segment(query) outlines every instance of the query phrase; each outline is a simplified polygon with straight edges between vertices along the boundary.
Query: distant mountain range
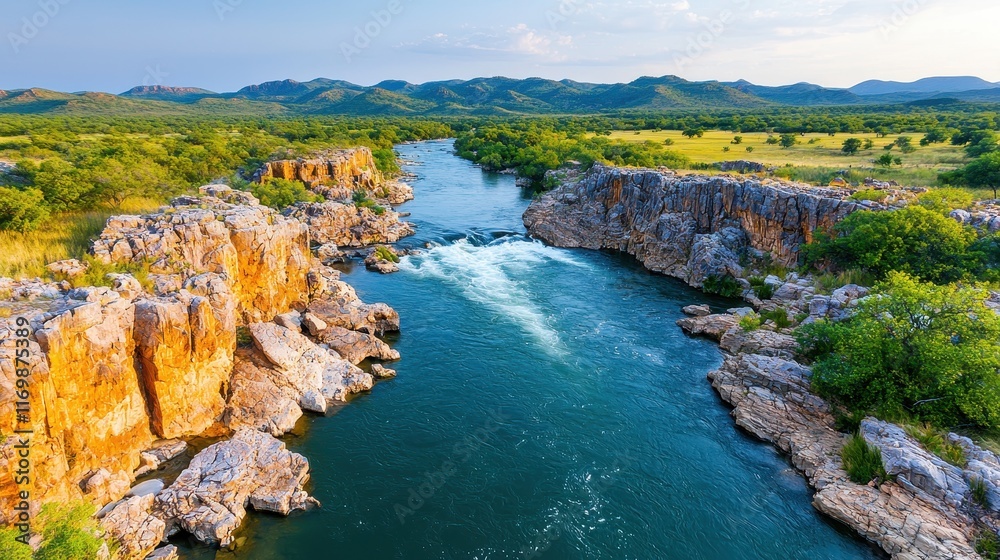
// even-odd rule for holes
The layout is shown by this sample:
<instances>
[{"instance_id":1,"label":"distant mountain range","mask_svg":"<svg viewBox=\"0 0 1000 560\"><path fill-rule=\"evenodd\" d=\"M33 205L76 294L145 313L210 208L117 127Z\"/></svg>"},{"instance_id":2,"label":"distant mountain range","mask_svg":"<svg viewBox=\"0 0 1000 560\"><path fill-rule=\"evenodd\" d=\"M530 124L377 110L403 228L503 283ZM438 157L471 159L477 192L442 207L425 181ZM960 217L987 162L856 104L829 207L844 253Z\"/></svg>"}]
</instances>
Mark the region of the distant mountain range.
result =
<instances>
[{"instance_id":1,"label":"distant mountain range","mask_svg":"<svg viewBox=\"0 0 1000 560\"><path fill-rule=\"evenodd\" d=\"M140 86L118 95L103 93L62 93L36 88L22 90L0 91L0 113L61 114L126 114L153 115L176 114L328 115L399 115L418 116L532 114L586 114L619 111L654 111L675 109L744 108L786 106L831 106L893 104L933 100L947 100L1000 103L1000 84L973 77L937 77L906 83L871 80L845 90L804 83L776 87L756 85L746 81L728 82L692 82L673 76L639 78L631 83L599 84L537 78L515 79L500 77L444 81L415 84L391 79L369 87L325 78L304 82L285 80L247 86L234 93L217 93L198 88L159 86Z\"/></svg>"}]
</instances>

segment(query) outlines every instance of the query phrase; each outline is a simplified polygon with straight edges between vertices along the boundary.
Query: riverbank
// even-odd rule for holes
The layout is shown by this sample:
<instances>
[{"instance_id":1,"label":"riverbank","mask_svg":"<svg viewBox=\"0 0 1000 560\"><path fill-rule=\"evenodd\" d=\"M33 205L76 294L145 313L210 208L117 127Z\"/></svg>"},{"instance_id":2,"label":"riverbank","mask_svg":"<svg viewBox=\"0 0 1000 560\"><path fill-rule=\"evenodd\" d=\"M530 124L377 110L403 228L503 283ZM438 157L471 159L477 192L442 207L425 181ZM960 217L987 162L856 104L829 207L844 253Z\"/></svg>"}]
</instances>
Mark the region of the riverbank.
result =
<instances>
[{"instance_id":1,"label":"riverbank","mask_svg":"<svg viewBox=\"0 0 1000 560\"><path fill-rule=\"evenodd\" d=\"M719 278L733 278L733 293L746 294L753 307L717 314L696 305L685 310L696 316L677 322L686 332L715 339L727 354L724 365L708 375L720 397L731 406L738 426L790 455L792 462L817 492L813 503L819 511L843 523L896 558L979 558L974 547L981 534L998 529L997 509L976 504L969 487L983 480L990 489L1000 478L997 456L952 433L949 437L976 459L963 468L951 466L927 452L900 428L869 419L862 424L862 435L881 450L894 481L863 486L850 483L839 456L848 436L837 432L830 406L810 392L811 370L794 362L798 345L787 326L846 317L868 289L849 285L823 296L810 278L766 276L760 269L794 265L799 248L817 231L864 207L849 199L846 191L730 177L679 177L665 171L618 169L597 166L584 176L573 178L537 201L525 212L525 222L532 234L556 246L615 249L635 256L648 269L679 278L695 287L718 287ZM755 315L759 310L780 313L785 324L779 325ZM905 203L907 191L890 192L883 204ZM752 290L747 278L753 273L767 285ZM765 328L750 329L742 318L749 315ZM753 291L765 291L773 295L757 300Z\"/></svg>"}]
</instances>

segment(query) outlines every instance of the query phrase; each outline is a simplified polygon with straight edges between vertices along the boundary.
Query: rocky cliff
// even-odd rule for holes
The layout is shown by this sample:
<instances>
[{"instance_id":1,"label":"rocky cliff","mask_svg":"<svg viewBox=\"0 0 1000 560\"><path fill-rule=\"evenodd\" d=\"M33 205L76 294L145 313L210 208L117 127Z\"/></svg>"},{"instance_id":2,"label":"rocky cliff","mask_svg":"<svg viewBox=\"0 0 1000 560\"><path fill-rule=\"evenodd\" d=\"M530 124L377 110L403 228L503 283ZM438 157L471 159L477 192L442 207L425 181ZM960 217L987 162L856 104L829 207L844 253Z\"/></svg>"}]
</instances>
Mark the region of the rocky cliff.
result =
<instances>
[{"instance_id":1,"label":"rocky cliff","mask_svg":"<svg viewBox=\"0 0 1000 560\"><path fill-rule=\"evenodd\" d=\"M360 190L364 191L373 198L386 200L391 204L400 204L414 197L411 187L397 181L389 180L378 170L371 149L364 147L331 151L319 154L313 157L269 162L256 171L252 180L259 182L272 178L301 181L314 191L330 200L349 200L354 192Z\"/></svg>"},{"instance_id":2,"label":"rocky cliff","mask_svg":"<svg viewBox=\"0 0 1000 560\"><path fill-rule=\"evenodd\" d=\"M619 250L633 255L651 270L682 279L694 286L699 286L711 275L741 276L740 256L750 251L769 253L776 262L792 266L797 262L799 245L812 240L817 230L829 227L863 206L847 199L850 191L725 176L679 176L670 171L614 168L596 164L581 180L566 183L534 202L523 216L530 235L556 246Z\"/></svg>"},{"instance_id":3,"label":"rocky cliff","mask_svg":"<svg viewBox=\"0 0 1000 560\"><path fill-rule=\"evenodd\" d=\"M33 512L43 503L85 500L100 506L123 498L135 479L177 454L174 438L237 436L229 447L216 448L192 464L193 471L155 500L135 496L108 508L106 529L124 548L140 559L167 534L183 529L209 542L227 542L248 508L284 513L312 504L302 489L309 469L303 458L289 454L272 437L287 433L305 410L324 412L332 404L373 387L374 376L354 365L366 359L395 360L400 356L376 337L399 328L399 316L385 304L364 305L352 288L310 254L309 226L258 204L252 196L217 185L202 187L202 197L182 197L154 215L113 217L93 246L94 257L111 265L150 273L108 275L109 287L69 289L69 283L0 280L0 431L0 522L8 522L19 491L30 487ZM31 484L18 481L20 439L15 430L30 430ZM230 448L251 449L250 457L276 457L276 466L255 460L242 467L227 459ZM222 494L228 514L200 506L208 491ZM52 268L71 276L86 270L79 262L65 262ZM238 341L238 328L247 327L242 346ZM26 359L30 376L22 376Z\"/></svg>"}]
</instances>

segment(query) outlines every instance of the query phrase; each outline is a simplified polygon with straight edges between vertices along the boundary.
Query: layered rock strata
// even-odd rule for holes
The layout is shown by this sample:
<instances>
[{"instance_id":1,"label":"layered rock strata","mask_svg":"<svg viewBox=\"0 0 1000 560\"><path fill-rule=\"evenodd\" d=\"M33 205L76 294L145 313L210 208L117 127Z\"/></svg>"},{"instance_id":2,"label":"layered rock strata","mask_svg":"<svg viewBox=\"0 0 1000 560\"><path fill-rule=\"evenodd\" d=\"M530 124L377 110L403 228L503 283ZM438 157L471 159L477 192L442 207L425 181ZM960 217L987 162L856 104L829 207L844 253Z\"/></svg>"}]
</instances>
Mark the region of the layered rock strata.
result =
<instances>
[{"instance_id":1,"label":"layered rock strata","mask_svg":"<svg viewBox=\"0 0 1000 560\"><path fill-rule=\"evenodd\" d=\"M376 337L399 328L399 315L385 304L364 304L338 274L309 256L309 227L261 206L249 195L216 184L202 189L203 197L177 199L170 207L149 216L113 217L92 250L104 262L150 268L148 282L126 274L108 275L113 288L68 289L68 283L0 280L0 425L5 433L31 429L32 504L85 500L97 505L109 504L101 514L103 527L126 557L144 558L165 536L182 529L210 543L226 543L248 507L285 514L311 502L300 489L308 471L306 463L272 438L290 432L305 410L320 412L372 387L375 378L354 365L368 358L392 360L400 356ZM123 499L136 477L149 475L185 451L184 437L230 437L211 457L192 462L193 473L161 493L145 493ZM16 482L18 437L0 441L0 517L12 512L20 487ZM17 357L28 361L30 390L20 404ZM68 277L78 271L77 263L64 263L57 272ZM238 346L238 329L246 326L250 345ZM308 307L310 320L304 326L301 315ZM234 460L247 454L249 464Z\"/></svg>"},{"instance_id":2,"label":"layered rock strata","mask_svg":"<svg viewBox=\"0 0 1000 560\"><path fill-rule=\"evenodd\" d=\"M729 177L683 176L660 170L613 168L597 164L580 181L566 183L533 202L524 215L529 234L555 246L618 250L633 255L650 270L679 278L699 288L709 276L742 276L741 256L752 251L770 254L775 261L787 265L797 264L799 246L812 240L816 231L830 227L862 206L847 199L851 191L844 189L816 188L770 180L746 179Z\"/></svg>"},{"instance_id":3,"label":"layered rock strata","mask_svg":"<svg viewBox=\"0 0 1000 560\"><path fill-rule=\"evenodd\" d=\"M860 434L871 444L880 449L888 472L896 478L881 485L860 485L850 482L839 455L848 437L834 429L835 422L828 404L810 392L811 370L790 359L795 342L789 335L769 331L743 332L733 313L690 318L678 322L687 332L705 335L723 342L728 354L722 367L708 375L711 383L724 401L734 407L732 414L739 427L785 452L815 490L814 505L821 512L847 525L897 559L976 559L975 544L980 523L995 530L1000 519L995 511L986 511L972 502L968 481L996 477L997 457L959 436L949 436L965 445L971 462L963 469L949 464L926 451L899 427L872 419L864 420Z\"/></svg>"},{"instance_id":4,"label":"layered rock strata","mask_svg":"<svg viewBox=\"0 0 1000 560\"><path fill-rule=\"evenodd\" d=\"M364 147L333 151L319 154L314 157L268 162L254 174L253 180L259 182L274 178L300 181L312 190L330 200L350 200L355 191L363 191L369 196L396 205L413 199L412 188L400 182L386 179L377 167L371 149Z\"/></svg>"}]
</instances>

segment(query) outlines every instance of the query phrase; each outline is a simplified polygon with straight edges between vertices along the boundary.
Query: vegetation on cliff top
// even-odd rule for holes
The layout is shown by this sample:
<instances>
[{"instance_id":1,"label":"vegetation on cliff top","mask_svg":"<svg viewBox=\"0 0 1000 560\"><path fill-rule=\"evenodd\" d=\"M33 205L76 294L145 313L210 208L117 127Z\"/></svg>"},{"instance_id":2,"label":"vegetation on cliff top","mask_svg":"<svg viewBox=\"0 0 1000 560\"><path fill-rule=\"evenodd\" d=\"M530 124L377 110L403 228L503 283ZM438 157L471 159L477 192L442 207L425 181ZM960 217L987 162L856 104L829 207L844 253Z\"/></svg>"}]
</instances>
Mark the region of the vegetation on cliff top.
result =
<instances>
[{"instance_id":1,"label":"vegetation on cliff top","mask_svg":"<svg viewBox=\"0 0 1000 560\"><path fill-rule=\"evenodd\" d=\"M984 304L987 296L984 290L966 285L953 284L942 286L921 282L902 272L890 272L886 280L876 286L874 295L862 301L853 317L840 323L820 322L800 328L799 338L805 356L815 359L813 386L819 394L855 412L870 413L889 420L912 419L946 427L966 426L990 430L1000 428L1000 317Z\"/></svg>"}]
</instances>

